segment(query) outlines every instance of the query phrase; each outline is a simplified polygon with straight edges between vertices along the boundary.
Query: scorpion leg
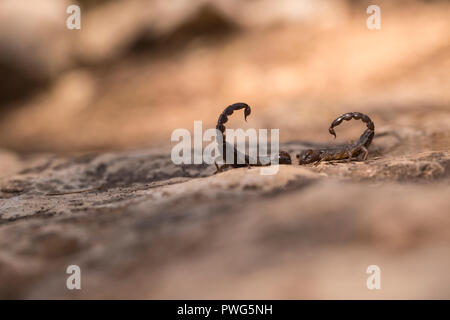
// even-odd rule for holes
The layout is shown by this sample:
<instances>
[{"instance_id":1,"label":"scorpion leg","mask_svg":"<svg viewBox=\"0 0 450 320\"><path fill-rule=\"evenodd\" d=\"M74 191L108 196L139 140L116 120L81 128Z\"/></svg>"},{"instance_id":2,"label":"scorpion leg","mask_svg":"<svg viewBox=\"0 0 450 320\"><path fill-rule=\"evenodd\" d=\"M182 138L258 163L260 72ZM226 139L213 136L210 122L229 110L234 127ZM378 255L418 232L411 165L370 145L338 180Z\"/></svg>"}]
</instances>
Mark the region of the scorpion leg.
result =
<instances>
[{"instance_id":1,"label":"scorpion leg","mask_svg":"<svg viewBox=\"0 0 450 320\"><path fill-rule=\"evenodd\" d=\"M216 167L216 171L212 174L216 174L222 172L222 171L230 166L229 164L224 164L221 166L219 166L215 161L214 163Z\"/></svg>"},{"instance_id":2,"label":"scorpion leg","mask_svg":"<svg viewBox=\"0 0 450 320\"><path fill-rule=\"evenodd\" d=\"M361 147L362 155L362 160L366 160L368 156L368 151L366 147L362 145Z\"/></svg>"},{"instance_id":3,"label":"scorpion leg","mask_svg":"<svg viewBox=\"0 0 450 320\"><path fill-rule=\"evenodd\" d=\"M349 149L347 152L347 154L348 158L347 163L350 163L353 157L353 155L355 151L356 150Z\"/></svg>"},{"instance_id":4,"label":"scorpion leg","mask_svg":"<svg viewBox=\"0 0 450 320\"><path fill-rule=\"evenodd\" d=\"M222 168L218 166L219 165L215 162L214 162L216 169L217 170L213 173L216 174L218 173L221 172Z\"/></svg>"}]
</instances>

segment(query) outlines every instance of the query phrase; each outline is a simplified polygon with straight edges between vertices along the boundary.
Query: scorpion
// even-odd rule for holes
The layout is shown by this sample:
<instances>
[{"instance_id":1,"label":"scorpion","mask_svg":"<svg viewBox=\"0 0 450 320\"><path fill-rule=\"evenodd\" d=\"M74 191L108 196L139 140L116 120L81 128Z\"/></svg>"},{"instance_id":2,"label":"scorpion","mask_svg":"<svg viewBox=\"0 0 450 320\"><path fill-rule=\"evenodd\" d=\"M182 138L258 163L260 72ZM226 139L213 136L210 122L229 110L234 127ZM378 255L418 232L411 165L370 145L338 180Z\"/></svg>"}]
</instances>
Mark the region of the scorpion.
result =
<instances>
[{"instance_id":1,"label":"scorpion","mask_svg":"<svg viewBox=\"0 0 450 320\"><path fill-rule=\"evenodd\" d=\"M314 150L312 149L306 150L295 156L299 159L299 164L308 164L313 163L317 164L322 161L340 160L347 159L347 163L361 155L362 160L366 160L368 155L368 148L372 141L374 136L375 130L374 124L368 116L359 112L350 112L342 115L333 121L328 132L336 138L336 134L333 128L339 125L345 120L348 121L352 119L361 120L367 125L367 128L356 142L351 143L347 145L333 147Z\"/></svg>"},{"instance_id":2,"label":"scorpion","mask_svg":"<svg viewBox=\"0 0 450 320\"><path fill-rule=\"evenodd\" d=\"M232 115L234 111L244 109L244 120L247 121L247 117L251 114L251 109L249 105L245 103L239 102L228 106L224 110L220 115L215 129L219 130L222 136L223 150L221 156L225 161L226 149L232 146L226 142L225 135L225 128L224 124L228 121L228 116ZM256 166L263 166L262 161L261 163L260 158L256 159L256 164L250 164L250 158L246 153L244 156L244 163L239 164L237 161L239 155L237 149L233 145L234 149L234 159L233 164L225 164L219 167L216 162L215 165L217 170L216 173L220 172L224 169L230 166L233 168ZM291 158L288 152L284 151L279 151L278 158L278 164L291 164Z\"/></svg>"}]
</instances>

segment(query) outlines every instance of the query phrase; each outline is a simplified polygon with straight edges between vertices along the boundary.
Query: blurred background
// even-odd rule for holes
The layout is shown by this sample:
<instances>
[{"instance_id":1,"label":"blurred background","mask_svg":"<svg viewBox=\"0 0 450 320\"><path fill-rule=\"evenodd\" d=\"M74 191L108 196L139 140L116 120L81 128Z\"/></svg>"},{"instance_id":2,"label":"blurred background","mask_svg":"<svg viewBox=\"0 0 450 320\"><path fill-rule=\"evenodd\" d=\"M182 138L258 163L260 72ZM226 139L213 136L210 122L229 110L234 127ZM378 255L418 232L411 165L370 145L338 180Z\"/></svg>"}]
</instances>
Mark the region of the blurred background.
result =
<instances>
[{"instance_id":1,"label":"blurred background","mask_svg":"<svg viewBox=\"0 0 450 320\"><path fill-rule=\"evenodd\" d=\"M280 0L275 4L270 0L181 0L173 1L159 0L37 1L1 0L0 8L0 148L19 153L42 152L62 153L84 151L143 147L170 144L170 133L177 127L192 130L193 120L204 120L204 125L213 127L219 114L226 105L239 101L248 102L254 109L249 126L281 129L281 140L310 139L321 141L329 139L326 129L331 120L341 112L356 110L371 113L380 124L401 125L413 120L415 126L423 127L431 121L433 126L448 125L448 118L443 119L438 111L431 120L427 111L449 107L450 51L449 1L386 1ZM81 6L81 30L66 29L67 8L71 3ZM381 30L368 30L366 9L372 3L381 7ZM389 114L406 106L415 111L394 119ZM353 136L362 129L358 127L347 136ZM243 126L239 118L233 125ZM377 113L387 111L381 119Z\"/></svg>"}]
</instances>

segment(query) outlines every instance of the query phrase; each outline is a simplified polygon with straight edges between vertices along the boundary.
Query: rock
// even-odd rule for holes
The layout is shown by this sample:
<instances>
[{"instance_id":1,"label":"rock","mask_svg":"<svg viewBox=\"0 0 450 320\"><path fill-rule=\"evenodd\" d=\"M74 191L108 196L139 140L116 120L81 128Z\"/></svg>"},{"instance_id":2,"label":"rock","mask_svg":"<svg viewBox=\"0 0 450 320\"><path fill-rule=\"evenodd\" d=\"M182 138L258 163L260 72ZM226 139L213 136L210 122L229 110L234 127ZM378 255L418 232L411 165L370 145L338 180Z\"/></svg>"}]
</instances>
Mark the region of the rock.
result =
<instances>
[{"instance_id":1,"label":"rock","mask_svg":"<svg viewBox=\"0 0 450 320\"><path fill-rule=\"evenodd\" d=\"M233 169L214 175L215 167L205 165L177 166L171 163L169 150L159 149L68 157L42 156L40 165L26 166L20 173L3 178L1 182L0 229L0 284L0 298L303 298L433 298L449 298L450 293L442 284L450 280L447 272L450 262L446 254L450 241L449 191L450 153L433 151L397 155L398 146L413 144L415 139L405 132L393 132L375 138L368 161L323 163L316 166L283 165L275 176L261 176L258 168ZM377 264L382 270L382 291L375 293L365 288L367 266ZM78 292L66 290L66 267L73 264L80 266L82 271L82 290ZM305 147L306 143L293 142L280 147L294 154Z\"/></svg>"}]
</instances>

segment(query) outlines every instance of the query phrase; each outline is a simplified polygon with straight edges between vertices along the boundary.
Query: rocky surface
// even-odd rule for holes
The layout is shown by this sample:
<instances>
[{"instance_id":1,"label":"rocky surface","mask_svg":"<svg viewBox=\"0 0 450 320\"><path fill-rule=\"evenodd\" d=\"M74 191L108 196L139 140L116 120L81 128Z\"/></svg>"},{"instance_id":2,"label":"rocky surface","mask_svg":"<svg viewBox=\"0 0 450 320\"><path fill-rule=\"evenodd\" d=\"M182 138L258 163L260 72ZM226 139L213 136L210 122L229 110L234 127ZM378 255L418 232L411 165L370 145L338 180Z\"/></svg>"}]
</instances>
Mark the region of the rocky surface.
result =
<instances>
[{"instance_id":1,"label":"rocky surface","mask_svg":"<svg viewBox=\"0 0 450 320\"><path fill-rule=\"evenodd\" d=\"M321 163L316 166L285 165L273 176L262 176L258 168L233 169L214 175L215 167L204 165L176 166L170 161L169 151L162 149L82 155L70 157L42 156L16 174L2 178L0 212L0 297L5 298L450 298L449 282L450 208L450 151L434 150L407 153L398 151L418 147L417 138L407 130L388 130L376 136L367 161ZM82 291L68 291L65 286L67 265L80 265L82 272ZM382 273L382 290L374 292L366 288L366 267L373 264L380 266ZM294 154L312 143L291 142L280 147ZM422 137L422 144L429 144L432 137Z\"/></svg>"}]
</instances>

